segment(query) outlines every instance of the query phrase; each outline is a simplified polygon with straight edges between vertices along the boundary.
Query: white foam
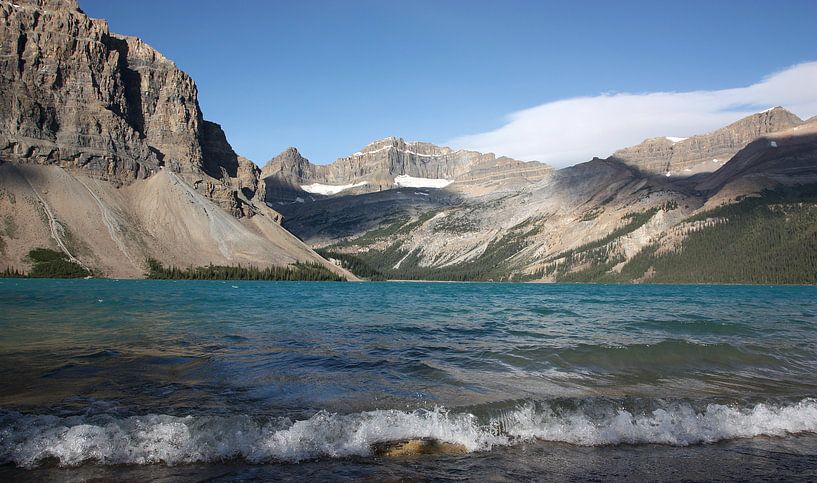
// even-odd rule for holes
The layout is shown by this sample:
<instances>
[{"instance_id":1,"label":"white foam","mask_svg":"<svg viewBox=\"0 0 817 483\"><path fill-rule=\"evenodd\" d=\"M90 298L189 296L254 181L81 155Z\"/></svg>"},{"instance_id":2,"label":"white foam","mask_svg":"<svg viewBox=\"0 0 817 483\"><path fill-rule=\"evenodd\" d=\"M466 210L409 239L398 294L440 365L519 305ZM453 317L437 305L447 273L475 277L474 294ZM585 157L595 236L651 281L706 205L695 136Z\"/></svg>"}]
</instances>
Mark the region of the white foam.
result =
<instances>
[{"instance_id":1,"label":"white foam","mask_svg":"<svg viewBox=\"0 0 817 483\"><path fill-rule=\"evenodd\" d=\"M657 409L648 414L634 415L627 411L621 410L600 422L592 419L583 414L555 417L552 413L532 411L532 406L515 412L516 419L508 432L512 435L524 439L534 438L549 441L557 441L586 446L618 444L642 444L653 443L680 446L759 436L781 436L805 432L817 432L817 400L809 398L789 406L778 407L761 403L749 408L742 408L710 403L703 412L697 412L689 405L679 404L663 409Z\"/></svg>"},{"instance_id":2,"label":"white foam","mask_svg":"<svg viewBox=\"0 0 817 483\"><path fill-rule=\"evenodd\" d=\"M419 438L426 438L461 445L468 451L486 451L492 448L537 440L554 441L587 446L625 444L661 444L682 446L758 436L778 436L817 431L817 400L808 398L796 403L781 406L762 403L742 408L730 405L710 404L698 412L688 403L673 403L649 412L634 414L622 409L609 408L601 411L559 411L547 405L529 403L484 422L470 413L451 413L443 409L413 411L379 410L345 415L319 412L310 418L293 422L286 418L266 418L247 416L186 416L152 415L118 418L108 415L61 418L53 416L25 415L12 412L0 412L0 464L12 463L27 468L35 467L52 457L63 466L74 466L89 462L101 464L180 464L241 459L250 463L264 463L277 461L296 462L309 459L371 455L373 444Z\"/></svg>"},{"instance_id":3,"label":"white foam","mask_svg":"<svg viewBox=\"0 0 817 483\"><path fill-rule=\"evenodd\" d=\"M318 183L314 183L309 185L302 185L301 188L305 191L309 193L325 195L333 195L345 190L366 185L368 182L362 181L354 184L338 185L327 185Z\"/></svg>"},{"instance_id":4,"label":"white foam","mask_svg":"<svg viewBox=\"0 0 817 483\"><path fill-rule=\"evenodd\" d=\"M771 141L770 143L770 147L775 148L779 147L778 146L777 142L775 141Z\"/></svg>"},{"instance_id":5,"label":"white foam","mask_svg":"<svg viewBox=\"0 0 817 483\"><path fill-rule=\"evenodd\" d=\"M52 416L22 415L10 412L1 418L0 464L11 462L26 468L36 467L44 460L55 457L61 466L74 466L89 462L109 465L120 464L180 464L240 458L251 463L278 461L294 462L322 457L370 456L372 444L414 438L429 438L463 445L470 451L488 448L495 444L507 444L507 438L492 435L477 424L475 417L469 414L452 415L441 409L432 411L405 412L393 410L341 415L319 412L309 419L292 422L287 419L261 420L247 416L225 417L177 417L166 415L151 415L118 419L108 416L90 418L78 417L64 419Z\"/></svg>"},{"instance_id":6,"label":"white foam","mask_svg":"<svg viewBox=\"0 0 817 483\"><path fill-rule=\"evenodd\" d=\"M395 183L400 187L419 188L444 188L452 183L453 181L445 179L433 178L426 178L414 177L407 175L399 175L394 178Z\"/></svg>"}]
</instances>

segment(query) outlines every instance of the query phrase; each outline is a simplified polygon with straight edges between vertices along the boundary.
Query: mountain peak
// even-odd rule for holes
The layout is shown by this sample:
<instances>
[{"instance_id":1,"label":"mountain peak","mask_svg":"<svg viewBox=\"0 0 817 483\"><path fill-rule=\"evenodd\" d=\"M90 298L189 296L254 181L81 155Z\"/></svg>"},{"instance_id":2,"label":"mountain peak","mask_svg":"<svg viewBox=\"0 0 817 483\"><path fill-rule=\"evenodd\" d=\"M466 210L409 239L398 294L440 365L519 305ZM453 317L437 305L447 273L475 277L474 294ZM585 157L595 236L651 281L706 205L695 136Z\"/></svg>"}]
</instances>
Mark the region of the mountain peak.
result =
<instances>
[{"instance_id":1,"label":"mountain peak","mask_svg":"<svg viewBox=\"0 0 817 483\"><path fill-rule=\"evenodd\" d=\"M764 110L757 113L755 114L760 114L769 112L784 113L792 114L792 113L781 106L775 106Z\"/></svg>"},{"instance_id":2,"label":"mountain peak","mask_svg":"<svg viewBox=\"0 0 817 483\"><path fill-rule=\"evenodd\" d=\"M439 157L449 155L458 152L447 147L442 147L431 143L414 141L407 141L400 137L390 136L385 138L371 142L360 150L352 154L349 158L360 157L390 150L394 150L403 154L425 157Z\"/></svg>"},{"instance_id":3,"label":"mountain peak","mask_svg":"<svg viewBox=\"0 0 817 483\"><path fill-rule=\"evenodd\" d=\"M776 106L750 115L749 115L731 124L723 129L728 129L729 127L743 123L753 123L765 119L772 119L785 124L790 124L792 127L803 122L803 120L790 111L780 106Z\"/></svg>"},{"instance_id":4,"label":"mountain peak","mask_svg":"<svg viewBox=\"0 0 817 483\"><path fill-rule=\"evenodd\" d=\"M305 170L311 164L307 159L303 157L296 147L291 146L269 160L262 168L262 178L281 171L300 173Z\"/></svg>"}]
</instances>

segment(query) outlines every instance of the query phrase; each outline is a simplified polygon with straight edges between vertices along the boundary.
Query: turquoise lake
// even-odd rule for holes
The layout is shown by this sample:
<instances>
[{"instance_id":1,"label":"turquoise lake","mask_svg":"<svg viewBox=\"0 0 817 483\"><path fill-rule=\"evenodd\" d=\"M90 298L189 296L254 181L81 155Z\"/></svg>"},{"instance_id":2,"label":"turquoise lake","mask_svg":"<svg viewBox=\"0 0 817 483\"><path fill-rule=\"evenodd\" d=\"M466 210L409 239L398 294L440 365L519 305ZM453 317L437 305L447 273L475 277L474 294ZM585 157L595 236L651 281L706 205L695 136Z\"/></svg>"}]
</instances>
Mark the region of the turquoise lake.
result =
<instances>
[{"instance_id":1,"label":"turquoise lake","mask_svg":"<svg viewBox=\"0 0 817 483\"><path fill-rule=\"evenodd\" d=\"M224 282L0 279L0 480L113 478L142 480L253 479L605 479L816 478L817 469L817 287L419 283ZM463 452L392 457L378 453L378 446L413 439L453 444Z\"/></svg>"}]
</instances>

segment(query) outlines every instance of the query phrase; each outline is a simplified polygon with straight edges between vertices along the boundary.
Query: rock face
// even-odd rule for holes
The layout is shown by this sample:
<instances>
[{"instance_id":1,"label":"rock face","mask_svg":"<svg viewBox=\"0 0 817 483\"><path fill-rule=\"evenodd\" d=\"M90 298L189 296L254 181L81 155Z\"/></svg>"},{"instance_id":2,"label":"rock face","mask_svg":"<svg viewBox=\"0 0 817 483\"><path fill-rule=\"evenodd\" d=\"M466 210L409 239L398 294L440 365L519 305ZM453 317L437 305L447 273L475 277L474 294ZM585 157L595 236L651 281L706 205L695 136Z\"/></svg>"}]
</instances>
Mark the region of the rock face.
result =
<instances>
[{"instance_id":1,"label":"rock face","mask_svg":"<svg viewBox=\"0 0 817 483\"><path fill-rule=\"evenodd\" d=\"M86 167L102 174L123 178L143 178L160 164L157 154L151 151L141 135L128 121L133 114L120 67L120 52L111 44L124 42L109 36L106 22L87 18L73 2L54 1L47 2L27 1L16 4L4 1L0 6L3 24L0 33L0 126L0 154L7 159Z\"/></svg>"},{"instance_id":2,"label":"rock face","mask_svg":"<svg viewBox=\"0 0 817 483\"><path fill-rule=\"evenodd\" d=\"M219 126L203 120L195 83L171 61L139 39L110 33L106 21L88 18L73 0L22 0L0 3L0 157L5 160L57 165L66 168L83 168L100 177L123 183L146 178L163 166L175 172L202 178L195 184L221 206L237 216L250 216L254 211L239 194L246 187L254 197L252 183L237 181L238 161Z\"/></svg>"},{"instance_id":3,"label":"rock face","mask_svg":"<svg viewBox=\"0 0 817 483\"><path fill-rule=\"evenodd\" d=\"M303 197L301 186L317 183L322 185L337 186L357 185L351 192L373 192L397 187L395 178L402 175L418 178L445 180L458 183L463 187L530 183L541 179L553 171L549 166L535 162L527 163L509 158L465 150L456 150L422 142L407 142L400 138L391 137L371 143L351 156L343 157L328 165L314 165L300 155L296 148L290 148L270 160L263 168L261 176L266 182L267 201L291 200L295 196ZM348 188L343 194L349 194Z\"/></svg>"},{"instance_id":4,"label":"rock face","mask_svg":"<svg viewBox=\"0 0 817 483\"><path fill-rule=\"evenodd\" d=\"M629 147L615 152L611 157L639 169L642 173L652 175L688 176L698 173L715 171L719 168L750 142L763 135L794 127L804 122L795 115L779 106L767 111L751 115L725 127L709 133L684 139L663 137L646 140L637 146Z\"/></svg>"}]
</instances>

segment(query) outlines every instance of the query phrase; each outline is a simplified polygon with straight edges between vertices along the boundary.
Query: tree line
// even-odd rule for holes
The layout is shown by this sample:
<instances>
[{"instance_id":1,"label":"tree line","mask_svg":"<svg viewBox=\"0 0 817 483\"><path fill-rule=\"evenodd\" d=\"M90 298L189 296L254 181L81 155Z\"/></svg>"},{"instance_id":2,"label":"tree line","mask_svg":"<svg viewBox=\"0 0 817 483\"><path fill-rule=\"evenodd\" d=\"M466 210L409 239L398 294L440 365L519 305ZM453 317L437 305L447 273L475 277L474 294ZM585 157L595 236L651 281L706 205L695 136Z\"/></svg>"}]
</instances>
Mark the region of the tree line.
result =
<instances>
[{"instance_id":1,"label":"tree line","mask_svg":"<svg viewBox=\"0 0 817 483\"><path fill-rule=\"evenodd\" d=\"M276 281L345 281L345 279L317 262L299 262L286 266L273 266L262 268L240 265L232 266L212 265L180 268L175 266L165 266L156 259L148 258L146 278L151 279L196 280L253 280Z\"/></svg>"}]
</instances>

